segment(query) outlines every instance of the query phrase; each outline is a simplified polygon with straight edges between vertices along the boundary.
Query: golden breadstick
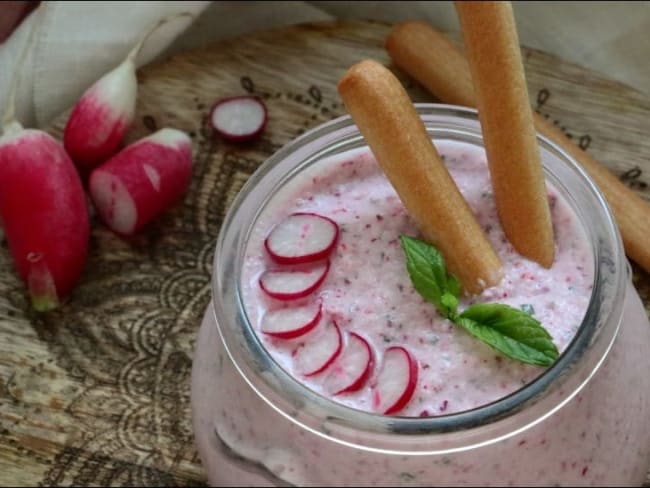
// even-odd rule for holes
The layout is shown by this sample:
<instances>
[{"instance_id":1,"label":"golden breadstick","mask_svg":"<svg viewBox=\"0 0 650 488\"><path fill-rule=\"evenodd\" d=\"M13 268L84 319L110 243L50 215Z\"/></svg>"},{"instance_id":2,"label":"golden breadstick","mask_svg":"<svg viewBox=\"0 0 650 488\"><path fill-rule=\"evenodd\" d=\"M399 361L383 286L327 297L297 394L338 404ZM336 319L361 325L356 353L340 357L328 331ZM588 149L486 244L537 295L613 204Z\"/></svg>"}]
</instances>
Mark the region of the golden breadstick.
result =
<instances>
[{"instance_id":1,"label":"golden breadstick","mask_svg":"<svg viewBox=\"0 0 650 488\"><path fill-rule=\"evenodd\" d=\"M462 28L472 78L498 215L506 236L520 254L548 268L552 265L554 258L554 238L544 174L532 115L512 8L510 2L494 2L456 1L456 7Z\"/></svg>"},{"instance_id":2,"label":"golden breadstick","mask_svg":"<svg viewBox=\"0 0 650 488\"><path fill-rule=\"evenodd\" d=\"M412 21L406 21L395 25L386 40L385 46L390 56L397 65L412 76L433 94L445 103L466 106L475 106L474 90L469 72L467 61L456 49L455 45L445 37L432 29L426 22ZM453 53L448 56L443 53Z\"/></svg>"},{"instance_id":3,"label":"golden breadstick","mask_svg":"<svg viewBox=\"0 0 650 488\"><path fill-rule=\"evenodd\" d=\"M424 22L405 22L395 26L389 35L386 44L387 49L395 64L403 69L444 102L473 107L477 106L473 92L469 67L461 51L442 34ZM561 132L536 112L534 118L536 127L539 132L563 148L581 164L602 191L612 210L621 233L627 254L650 274L650 248L647 244L650 233L650 205L624 184L604 166L578 147ZM455 67L452 71L440 67L448 65Z\"/></svg>"},{"instance_id":4,"label":"golden breadstick","mask_svg":"<svg viewBox=\"0 0 650 488\"><path fill-rule=\"evenodd\" d=\"M338 83L338 90L349 112L410 215L414 219L425 239L439 248L451 272L455 274L468 292L477 293L486 287L497 284L502 276L502 267L499 259L442 161L411 101L401 84L388 69L376 62L368 60L352 66Z\"/></svg>"}]
</instances>

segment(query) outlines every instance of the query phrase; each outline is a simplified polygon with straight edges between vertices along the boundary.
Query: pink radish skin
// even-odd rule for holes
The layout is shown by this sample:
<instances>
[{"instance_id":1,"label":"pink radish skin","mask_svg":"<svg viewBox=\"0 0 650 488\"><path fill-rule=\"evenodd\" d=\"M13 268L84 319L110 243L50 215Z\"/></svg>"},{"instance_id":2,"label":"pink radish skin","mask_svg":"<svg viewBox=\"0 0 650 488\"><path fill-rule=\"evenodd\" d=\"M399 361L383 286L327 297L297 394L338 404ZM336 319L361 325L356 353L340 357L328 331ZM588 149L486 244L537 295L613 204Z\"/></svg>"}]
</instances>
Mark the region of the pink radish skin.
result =
<instances>
[{"instance_id":1,"label":"pink radish skin","mask_svg":"<svg viewBox=\"0 0 650 488\"><path fill-rule=\"evenodd\" d=\"M268 117L267 108L260 98L252 95L244 95L225 98L218 101L214 104L210 112L210 122L213 129L219 136L231 142L238 143L248 142L257 138L261 135L266 126Z\"/></svg>"},{"instance_id":2,"label":"pink radish skin","mask_svg":"<svg viewBox=\"0 0 650 488\"><path fill-rule=\"evenodd\" d=\"M373 390L373 406L375 410L386 415L392 415L403 409L411 399L415 390L418 378L418 366L417 361L407 349L401 346L395 346L387 349L384 354L382 367Z\"/></svg>"},{"instance_id":3,"label":"pink radish skin","mask_svg":"<svg viewBox=\"0 0 650 488\"><path fill-rule=\"evenodd\" d=\"M115 154L119 149L122 142L134 119L137 93L136 58L148 37L161 26L176 18L194 16L190 13L182 12L161 19L144 33L122 63L104 75L86 90L72 110L63 134L64 147L84 177L95 167Z\"/></svg>"},{"instance_id":4,"label":"pink radish skin","mask_svg":"<svg viewBox=\"0 0 650 488\"><path fill-rule=\"evenodd\" d=\"M341 353L343 346L343 338L338 324L334 321L329 321L325 326L324 330L308 342L299 347L295 354L295 359L298 370L301 370L305 377L312 377L324 372L330 366L331 366Z\"/></svg>"},{"instance_id":5,"label":"pink radish skin","mask_svg":"<svg viewBox=\"0 0 650 488\"><path fill-rule=\"evenodd\" d=\"M357 333L351 332L346 345L326 379L325 383L327 390L336 396L342 394L356 392L365 386L369 379L374 368L374 355L371 347L367 340Z\"/></svg>"},{"instance_id":6,"label":"pink radish skin","mask_svg":"<svg viewBox=\"0 0 650 488\"><path fill-rule=\"evenodd\" d=\"M84 268L88 250L89 228L88 208L81 181L73 163L60 143L44 132L36 130L24 130L15 122L5 130L5 135L0 138L0 215L5 235L19 275L27 283L33 306L37 311L46 311L54 308L71 293Z\"/></svg>"},{"instance_id":7,"label":"pink radish skin","mask_svg":"<svg viewBox=\"0 0 650 488\"><path fill-rule=\"evenodd\" d=\"M279 264L302 264L316 261L327 258L333 250L338 239L339 227L332 219L315 213L304 213L300 212L292 214L273 228L264 243L266 249L272 259Z\"/></svg>"},{"instance_id":8,"label":"pink radish skin","mask_svg":"<svg viewBox=\"0 0 650 488\"><path fill-rule=\"evenodd\" d=\"M105 161L117 152L134 118L137 90L136 68L133 59L128 58L124 62L101 78L85 92L75 106L69 118L64 131L63 138L65 149L83 174Z\"/></svg>"},{"instance_id":9,"label":"pink radish skin","mask_svg":"<svg viewBox=\"0 0 650 488\"><path fill-rule=\"evenodd\" d=\"M314 267L303 269L281 270L268 270L262 274L259 280L260 287L267 295L278 300L287 301L303 298L308 296L314 292L324 281L328 273L330 266L329 260Z\"/></svg>"},{"instance_id":10,"label":"pink radish skin","mask_svg":"<svg viewBox=\"0 0 650 488\"><path fill-rule=\"evenodd\" d=\"M322 315L322 304L319 302L301 307L283 308L267 312L262 319L261 329L263 333L274 338L287 340L297 338L306 334L316 327L320 322Z\"/></svg>"},{"instance_id":11,"label":"pink radish skin","mask_svg":"<svg viewBox=\"0 0 650 488\"><path fill-rule=\"evenodd\" d=\"M89 179L89 191L98 213L107 226L119 235L131 236L179 200L186 190L191 179L192 159L191 139L184 133L174 129L165 128L126 147L107 162L93 171Z\"/></svg>"}]
</instances>

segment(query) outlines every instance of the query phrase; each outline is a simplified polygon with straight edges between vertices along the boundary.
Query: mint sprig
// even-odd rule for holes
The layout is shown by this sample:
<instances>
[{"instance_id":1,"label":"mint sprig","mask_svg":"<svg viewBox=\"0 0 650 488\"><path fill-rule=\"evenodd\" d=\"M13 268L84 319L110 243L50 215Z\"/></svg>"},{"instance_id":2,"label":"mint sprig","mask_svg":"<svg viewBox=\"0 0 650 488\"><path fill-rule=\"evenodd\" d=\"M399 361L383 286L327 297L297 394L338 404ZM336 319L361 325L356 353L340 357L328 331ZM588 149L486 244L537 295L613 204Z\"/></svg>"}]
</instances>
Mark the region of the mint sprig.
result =
<instances>
[{"instance_id":1,"label":"mint sprig","mask_svg":"<svg viewBox=\"0 0 650 488\"><path fill-rule=\"evenodd\" d=\"M469 333L508 357L525 363L548 367L557 359L559 353L548 332L537 319L525 311L504 304L486 303L472 305L459 314L457 310L461 288L459 281L447 271L443 256L435 247L421 240L407 236L400 236L401 242L406 256L408 273L415 288L424 299L435 305L440 314L454 323L462 327Z\"/></svg>"},{"instance_id":2,"label":"mint sprig","mask_svg":"<svg viewBox=\"0 0 650 488\"><path fill-rule=\"evenodd\" d=\"M407 257L407 269L414 287L424 299L434 304L442 316L447 317L451 314L456 313L461 286L459 282L454 276L447 273L443 257L437 249L420 240L407 236L401 236L400 240Z\"/></svg>"}]
</instances>

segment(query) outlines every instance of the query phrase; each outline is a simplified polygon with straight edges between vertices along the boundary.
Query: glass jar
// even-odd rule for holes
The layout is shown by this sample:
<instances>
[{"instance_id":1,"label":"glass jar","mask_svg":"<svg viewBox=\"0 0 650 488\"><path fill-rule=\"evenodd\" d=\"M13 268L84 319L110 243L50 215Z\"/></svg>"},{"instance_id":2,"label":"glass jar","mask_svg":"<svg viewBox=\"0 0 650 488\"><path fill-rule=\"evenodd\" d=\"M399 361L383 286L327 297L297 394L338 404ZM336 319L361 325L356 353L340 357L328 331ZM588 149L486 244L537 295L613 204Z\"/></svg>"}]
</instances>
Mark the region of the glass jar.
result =
<instances>
[{"instance_id":1,"label":"glass jar","mask_svg":"<svg viewBox=\"0 0 650 488\"><path fill-rule=\"evenodd\" d=\"M366 145L350 117L343 117L320 126L291 142L266 161L241 190L223 223L215 251L212 298L199 334L193 367L192 388L193 422L197 445L211 484L218 485L454 485L639 485L644 480L650 457L650 324L634 287L618 231L605 201L588 176L567 153L543 137L538 136L546 178L572 207L583 226L592 248L595 268L593 291L586 315L576 336L558 360L534 381L499 401L468 411L431 418L389 417L351 409L312 392L280 368L264 348L247 320L240 294L240 274L249 235L262 209L287 181L316 162ZM448 105L418 104L417 109L434 141L449 140L483 146L476 111Z\"/></svg>"}]
</instances>

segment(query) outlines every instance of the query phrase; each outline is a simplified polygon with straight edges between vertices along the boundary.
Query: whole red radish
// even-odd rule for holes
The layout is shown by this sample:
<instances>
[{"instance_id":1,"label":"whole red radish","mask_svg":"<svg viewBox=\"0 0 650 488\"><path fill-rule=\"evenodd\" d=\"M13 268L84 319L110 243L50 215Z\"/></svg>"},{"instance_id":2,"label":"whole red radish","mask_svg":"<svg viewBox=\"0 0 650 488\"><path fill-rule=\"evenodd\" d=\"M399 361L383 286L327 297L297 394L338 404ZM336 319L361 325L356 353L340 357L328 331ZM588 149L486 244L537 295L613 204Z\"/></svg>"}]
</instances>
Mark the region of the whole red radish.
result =
<instances>
[{"instance_id":1,"label":"whole red radish","mask_svg":"<svg viewBox=\"0 0 650 488\"><path fill-rule=\"evenodd\" d=\"M39 311L51 310L60 304L70 293L77 282L84 268L88 249L89 227L88 209L81 181L73 163L59 142L43 131L23 128L15 119L15 96L20 70L16 69L2 125L2 135L0 139L0 219L12 258L19 274L28 287L33 307ZM47 7L45 3L38 7L40 15L20 58L24 60L32 45Z\"/></svg>"},{"instance_id":2,"label":"whole red radish","mask_svg":"<svg viewBox=\"0 0 650 488\"><path fill-rule=\"evenodd\" d=\"M132 235L157 216L178 201L186 190L191 179L192 157L191 140L186 134L176 129L165 128L128 146L91 173L89 180L89 191L98 213L107 226L118 234L126 236Z\"/></svg>"},{"instance_id":3,"label":"whole red radish","mask_svg":"<svg viewBox=\"0 0 650 488\"><path fill-rule=\"evenodd\" d=\"M88 251L89 224L87 204L80 178L72 162L59 142L45 132L29 129L25 130L16 121L4 129L4 134L0 139L0 218L13 260L22 279L27 283L33 306L37 311L46 311L54 308L71 292L84 268Z\"/></svg>"},{"instance_id":4,"label":"whole red radish","mask_svg":"<svg viewBox=\"0 0 650 488\"><path fill-rule=\"evenodd\" d=\"M137 84L135 60L148 36L162 25L179 16L192 16L188 12L167 17L162 19L149 29L130 52L121 64L103 76L86 90L73 109L66 125L63 137L65 148L83 175L87 175L92 168L105 161L117 152L134 118L137 92Z\"/></svg>"},{"instance_id":5,"label":"whole red radish","mask_svg":"<svg viewBox=\"0 0 650 488\"><path fill-rule=\"evenodd\" d=\"M128 57L122 64L107 74L90 87L76 104L68 120L63 136L65 148L81 171L86 172L107 159L117 151L134 118L137 84L134 61Z\"/></svg>"}]
</instances>

